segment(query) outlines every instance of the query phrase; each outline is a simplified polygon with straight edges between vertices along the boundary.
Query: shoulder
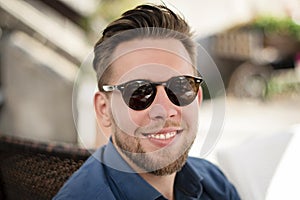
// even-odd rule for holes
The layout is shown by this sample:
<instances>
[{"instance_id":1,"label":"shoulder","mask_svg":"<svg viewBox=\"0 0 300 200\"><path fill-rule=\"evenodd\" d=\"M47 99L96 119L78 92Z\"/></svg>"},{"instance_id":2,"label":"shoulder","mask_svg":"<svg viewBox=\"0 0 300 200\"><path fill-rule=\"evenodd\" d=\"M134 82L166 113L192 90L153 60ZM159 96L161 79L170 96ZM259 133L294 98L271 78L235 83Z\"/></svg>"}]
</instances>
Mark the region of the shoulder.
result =
<instances>
[{"instance_id":1,"label":"shoulder","mask_svg":"<svg viewBox=\"0 0 300 200\"><path fill-rule=\"evenodd\" d=\"M95 199L101 199L106 198L113 199L113 194L112 194L105 174L105 170L103 164L96 157L96 155L102 152L100 148L97 153L90 156L86 162L71 176L63 186L58 193L54 198L55 199Z\"/></svg>"},{"instance_id":2,"label":"shoulder","mask_svg":"<svg viewBox=\"0 0 300 200\"><path fill-rule=\"evenodd\" d=\"M189 157L187 162L189 166L193 168L198 175L202 176L206 175L210 175L214 174L219 175L222 177L224 176L223 172L215 165L212 163L204 159L192 157Z\"/></svg>"},{"instance_id":3,"label":"shoulder","mask_svg":"<svg viewBox=\"0 0 300 200\"><path fill-rule=\"evenodd\" d=\"M211 199L240 199L238 194L235 188L230 182L224 174L217 166L210 162L206 160L197 158L189 157L187 163L193 170L198 176L202 178L201 182L204 190L209 196L213 196L215 197Z\"/></svg>"}]
</instances>

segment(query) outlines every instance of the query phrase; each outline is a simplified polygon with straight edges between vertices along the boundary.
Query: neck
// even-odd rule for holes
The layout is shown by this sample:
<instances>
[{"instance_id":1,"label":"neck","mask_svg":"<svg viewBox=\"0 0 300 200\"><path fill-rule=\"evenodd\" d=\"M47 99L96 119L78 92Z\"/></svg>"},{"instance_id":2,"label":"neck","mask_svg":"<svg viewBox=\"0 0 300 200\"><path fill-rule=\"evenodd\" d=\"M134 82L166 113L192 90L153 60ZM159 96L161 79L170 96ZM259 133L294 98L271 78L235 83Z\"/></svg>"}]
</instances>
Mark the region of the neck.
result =
<instances>
[{"instance_id":1,"label":"neck","mask_svg":"<svg viewBox=\"0 0 300 200\"><path fill-rule=\"evenodd\" d=\"M141 173L140 176L144 179L153 187L158 191L166 198L170 200L174 200L175 199L174 194L174 184L176 173L170 174L172 175L158 176L154 175L150 173Z\"/></svg>"},{"instance_id":2,"label":"neck","mask_svg":"<svg viewBox=\"0 0 300 200\"><path fill-rule=\"evenodd\" d=\"M139 173L139 175L153 187L159 192L166 198L170 200L175 200L174 193L174 185L176 173L175 171L174 173L169 175L159 176L146 172L144 173ZM117 145L115 145L116 149L120 154L123 159L134 169L132 170L140 171L144 171L140 168L134 163L126 156L123 153L119 148Z\"/></svg>"},{"instance_id":3,"label":"neck","mask_svg":"<svg viewBox=\"0 0 300 200\"><path fill-rule=\"evenodd\" d=\"M174 185L176 173L175 171L173 174L163 176L159 176L149 173L139 173L139 175L153 187L159 192L166 198L170 200L174 200L175 199L174 194ZM119 148L120 147L116 146L117 151L119 152L121 156L133 169L137 171L141 171L141 169L129 159L123 153Z\"/></svg>"}]
</instances>

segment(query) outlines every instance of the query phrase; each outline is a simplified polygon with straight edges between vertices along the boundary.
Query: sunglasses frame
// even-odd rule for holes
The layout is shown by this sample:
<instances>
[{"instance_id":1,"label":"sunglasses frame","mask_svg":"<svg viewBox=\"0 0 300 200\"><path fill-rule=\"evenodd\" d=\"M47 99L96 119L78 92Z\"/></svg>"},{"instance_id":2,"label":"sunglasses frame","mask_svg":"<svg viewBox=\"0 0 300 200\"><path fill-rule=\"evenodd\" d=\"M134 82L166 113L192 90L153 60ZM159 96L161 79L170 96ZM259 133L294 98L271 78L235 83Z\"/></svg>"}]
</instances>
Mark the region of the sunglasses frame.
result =
<instances>
[{"instance_id":1,"label":"sunglasses frame","mask_svg":"<svg viewBox=\"0 0 300 200\"><path fill-rule=\"evenodd\" d=\"M166 92L169 99L174 105L181 106L186 106L184 105L179 105L175 104L168 94L167 89L169 90L168 84L172 79L176 78L193 79L198 86L197 93L198 91L200 86L203 82L203 78L202 77L198 77L187 75L179 75L181 76L176 76L172 77L166 81L158 82L153 82L149 80L145 79L139 79L133 80L117 85L104 85L100 88L103 89L100 91L105 92L112 92L116 90L118 90L122 93L122 97L125 102L128 106L129 107L134 110L144 110L148 108L153 102L155 98L157 91L156 87L159 86L164 86L165 92ZM124 93L126 86L127 85L133 82L141 82L149 84L153 89L154 95L154 99L152 96L149 98L153 98L145 107L139 108L132 108L125 100ZM185 105L187 105L191 103L192 101L189 103ZM155 90L154 88L155 86Z\"/></svg>"}]
</instances>

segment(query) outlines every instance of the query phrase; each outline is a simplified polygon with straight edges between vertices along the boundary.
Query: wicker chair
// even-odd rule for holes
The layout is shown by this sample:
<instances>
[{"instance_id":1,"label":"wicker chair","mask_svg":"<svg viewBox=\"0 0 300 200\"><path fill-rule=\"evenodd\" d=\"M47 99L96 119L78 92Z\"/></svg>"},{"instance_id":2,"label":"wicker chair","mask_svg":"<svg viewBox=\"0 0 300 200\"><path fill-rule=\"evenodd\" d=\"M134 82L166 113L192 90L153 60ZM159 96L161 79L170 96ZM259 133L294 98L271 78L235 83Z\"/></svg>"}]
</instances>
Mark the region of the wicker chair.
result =
<instances>
[{"instance_id":1,"label":"wicker chair","mask_svg":"<svg viewBox=\"0 0 300 200\"><path fill-rule=\"evenodd\" d=\"M75 146L47 143L36 142L7 136L0 135L0 199L15 200L13 199L35 200L35 199L39 200L50 199L57 193L60 188L69 177L72 174L77 170L90 155L90 151L85 149L81 149Z\"/></svg>"}]
</instances>

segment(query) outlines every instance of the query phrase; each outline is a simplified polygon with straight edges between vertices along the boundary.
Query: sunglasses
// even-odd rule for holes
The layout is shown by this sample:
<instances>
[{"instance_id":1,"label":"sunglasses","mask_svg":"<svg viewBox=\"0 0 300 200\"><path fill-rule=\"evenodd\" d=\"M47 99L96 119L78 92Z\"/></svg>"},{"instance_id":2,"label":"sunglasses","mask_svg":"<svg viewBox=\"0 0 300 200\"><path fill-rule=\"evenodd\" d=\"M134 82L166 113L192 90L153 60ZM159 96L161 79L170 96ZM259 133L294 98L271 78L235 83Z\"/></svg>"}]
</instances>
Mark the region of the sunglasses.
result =
<instances>
[{"instance_id":1,"label":"sunglasses","mask_svg":"<svg viewBox=\"0 0 300 200\"><path fill-rule=\"evenodd\" d=\"M148 80L134 80L118 85L102 85L102 92L111 92L115 90L121 91L123 100L131 109L139 111L148 108L153 102L155 98L157 91L157 86L164 86L165 91L170 101L177 106L185 106L193 102L197 95L200 85L203 81L202 77L184 76L175 76L164 82L152 82Z\"/></svg>"}]
</instances>

